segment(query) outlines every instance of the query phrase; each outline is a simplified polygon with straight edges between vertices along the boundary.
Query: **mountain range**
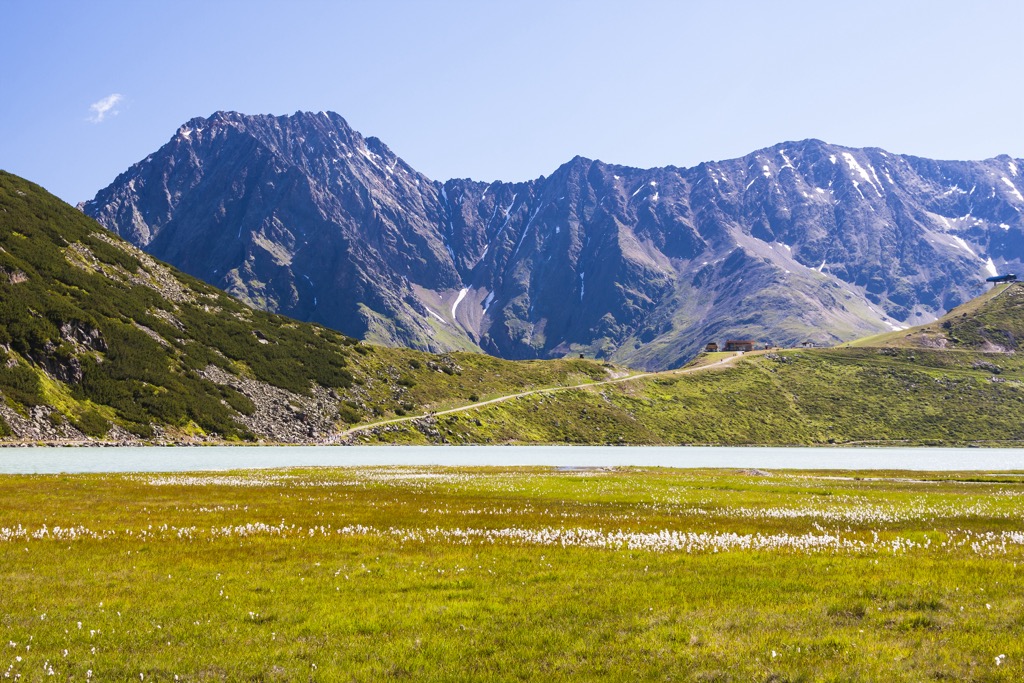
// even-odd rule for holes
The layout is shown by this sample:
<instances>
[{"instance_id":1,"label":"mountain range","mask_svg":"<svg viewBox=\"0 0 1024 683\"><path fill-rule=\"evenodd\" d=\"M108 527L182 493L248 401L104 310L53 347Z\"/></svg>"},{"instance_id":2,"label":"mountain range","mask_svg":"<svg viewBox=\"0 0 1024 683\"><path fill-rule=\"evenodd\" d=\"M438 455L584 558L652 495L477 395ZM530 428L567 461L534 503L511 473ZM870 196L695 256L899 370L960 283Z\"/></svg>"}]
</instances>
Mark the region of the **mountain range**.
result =
<instances>
[{"instance_id":1,"label":"mountain range","mask_svg":"<svg viewBox=\"0 0 1024 683\"><path fill-rule=\"evenodd\" d=\"M326 328L255 309L153 258L30 182L0 171L0 443L220 443L244 440L271 443L381 443L774 444L879 443L1018 444L1024 439L1024 361L1018 352L1024 336L1024 283L1001 284L930 324L857 341L857 348L805 349L703 354L686 368L657 373L635 373L609 363L583 359L509 361L478 353L454 352L439 354L366 344Z\"/></svg>"},{"instance_id":2,"label":"mountain range","mask_svg":"<svg viewBox=\"0 0 1024 683\"><path fill-rule=\"evenodd\" d=\"M779 144L736 159L683 168L637 169L576 157L546 176L526 182L436 181L414 170L377 138L364 137L333 112L273 116L220 112L181 125L167 144L124 172L80 209L112 231L153 255L262 309L313 322L370 341L431 351L478 350L507 359L551 358L582 354L653 370L679 366L709 341L738 337L789 345L805 341L830 344L932 321L982 291L985 276L1021 267L1024 250L1024 160L1002 156L984 161L938 161L811 140Z\"/></svg>"}]
</instances>

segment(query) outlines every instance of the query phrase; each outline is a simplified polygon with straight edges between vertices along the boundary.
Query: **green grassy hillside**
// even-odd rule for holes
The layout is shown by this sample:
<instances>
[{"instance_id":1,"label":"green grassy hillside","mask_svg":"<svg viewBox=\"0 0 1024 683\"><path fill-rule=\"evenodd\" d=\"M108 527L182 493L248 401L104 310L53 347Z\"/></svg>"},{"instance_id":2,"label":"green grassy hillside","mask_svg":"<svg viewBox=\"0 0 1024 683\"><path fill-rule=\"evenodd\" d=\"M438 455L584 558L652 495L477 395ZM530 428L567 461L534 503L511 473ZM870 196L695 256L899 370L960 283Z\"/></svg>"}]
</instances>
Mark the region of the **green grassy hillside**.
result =
<instances>
[{"instance_id":1,"label":"green grassy hillside","mask_svg":"<svg viewBox=\"0 0 1024 683\"><path fill-rule=\"evenodd\" d=\"M362 432L355 437L362 442L453 443L700 444L714 445L943 444L1020 445L1024 440L1024 361L1015 353L1024 339L1024 282L997 286L932 324L864 339L839 348L798 350L750 354L738 363L700 373L660 373L626 382L530 396L413 423ZM729 354L704 354L690 364L690 368L721 359Z\"/></svg>"},{"instance_id":2,"label":"green grassy hillside","mask_svg":"<svg viewBox=\"0 0 1024 683\"><path fill-rule=\"evenodd\" d=\"M369 346L328 329L253 310L221 292L150 258L36 185L0 171L0 437L10 440L229 440L316 441L352 423L447 407L526 388L607 378L611 368L585 360L515 363L469 353L438 355Z\"/></svg>"},{"instance_id":3,"label":"green grassy hillside","mask_svg":"<svg viewBox=\"0 0 1024 683\"><path fill-rule=\"evenodd\" d=\"M846 346L865 347L949 348L982 351L1009 352L1019 350L1024 338L1024 282L997 285L984 294L956 308L945 316L934 322L907 330L887 333L851 342Z\"/></svg>"},{"instance_id":4,"label":"green grassy hillside","mask_svg":"<svg viewBox=\"0 0 1024 683\"><path fill-rule=\"evenodd\" d=\"M526 397L383 432L360 435L369 442L424 443L437 440L436 433L455 443L539 442L726 445L929 444L961 444L1016 445L1024 441L1024 359L1008 354L882 348L797 350L750 355L733 367L686 375L661 374L612 385Z\"/></svg>"},{"instance_id":5,"label":"green grassy hillside","mask_svg":"<svg viewBox=\"0 0 1024 683\"><path fill-rule=\"evenodd\" d=\"M685 374L664 373L613 385L527 397L397 429L360 434L362 441L422 443L444 439L460 443L530 442L735 445L918 444L1018 445L1024 441L1024 360L1015 355L1024 337L1024 282L998 286L931 324L868 338L833 349L794 350L749 355L736 365L711 372ZM715 353L695 360L697 365Z\"/></svg>"}]
</instances>

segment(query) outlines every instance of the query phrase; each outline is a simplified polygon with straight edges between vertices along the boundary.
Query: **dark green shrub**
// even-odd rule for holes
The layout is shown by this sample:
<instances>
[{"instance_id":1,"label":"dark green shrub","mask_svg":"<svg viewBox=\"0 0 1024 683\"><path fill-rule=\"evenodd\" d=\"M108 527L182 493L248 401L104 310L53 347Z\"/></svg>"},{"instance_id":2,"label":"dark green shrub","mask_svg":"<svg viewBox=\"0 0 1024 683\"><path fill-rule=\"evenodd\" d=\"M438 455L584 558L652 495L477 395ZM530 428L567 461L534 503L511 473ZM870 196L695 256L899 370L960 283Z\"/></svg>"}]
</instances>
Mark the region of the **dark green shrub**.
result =
<instances>
[{"instance_id":1,"label":"dark green shrub","mask_svg":"<svg viewBox=\"0 0 1024 683\"><path fill-rule=\"evenodd\" d=\"M88 436L98 438L105 436L109 431L111 426L109 422L105 419L97 412L93 410L85 410L77 418L73 418L71 421L74 426Z\"/></svg>"},{"instance_id":2,"label":"dark green shrub","mask_svg":"<svg viewBox=\"0 0 1024 683\"><path fill-rule=\"evenodd\" d=\"M45 404L40 381L36 371L22 364L18 364L11 367L5 365L0 366L0 392L9 399L28 407Z\"/></svg>"},{"instance_id":3,"label":"dark green shrub","mask_svg":"<svg viewBox=\"0 0 1024 683\"><path fill-rule=\"evenodd\" d=\"M138 437L145 439L151 438L155 435L155 431L151 425L147 423L126 422L124 425L127 430Z\"/></svg>"},{"instance_id":4,"label":"dark green shrub","mask_svg":"<svg viewBox=\"0 0 1024 683\"><path fill-rule=\"evenodd\" d=\"M353 405L348 402L338 404L339 418L344 422L350 424L358 423L362 418L361 412Z\"/></svg>"},{"instance_id":5,"label":"dark green shrub","mask_svg":"<svg viewBox=\"0 0 1024 683\"><path fill-rule=\"evenodd\" d=\"M240 413L249 416L253 415L256 410L256 405L245 395L229 387L221 386L220 392L225 401L234 409Z\"/></svg>"}]
</instances>

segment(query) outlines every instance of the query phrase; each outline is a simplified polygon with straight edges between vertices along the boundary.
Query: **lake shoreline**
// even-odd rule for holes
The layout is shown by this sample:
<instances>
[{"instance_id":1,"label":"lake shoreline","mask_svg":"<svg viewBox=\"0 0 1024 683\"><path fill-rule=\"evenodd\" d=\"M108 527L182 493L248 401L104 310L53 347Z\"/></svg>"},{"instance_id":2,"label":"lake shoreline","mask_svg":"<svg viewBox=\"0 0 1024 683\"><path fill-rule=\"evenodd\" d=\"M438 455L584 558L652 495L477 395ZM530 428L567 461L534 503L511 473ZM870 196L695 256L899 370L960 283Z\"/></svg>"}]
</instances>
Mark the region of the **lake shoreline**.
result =
<instances>
[{"instance_id":1,"label":"lake shoreline","mask_svg":"<svg viewBox=\"0 0 1024 683\"><path fill-rule=\"evenodd\" d=\"M27 474L208 471L313 467L407 466L412 467L660 467L678 469L844 470L851 471L886 470L917 471L1024 471L1024 448L900 447L789 447L766 446L746 447L716 446L694 447L644 446L384 446L240 446L208 445L204 446L130 446L30 447L0 450L0 474Z\"/></svg>"},{"instance_id":2,"label":"lake shoreline","mask_svg":"<svg viewBox=\"0 0 1024 683\"><path fill-rule=\"evenodd\" d=\"M662 444L625 443L510 442L496 443L424 444L360 443L346 442L306 442L300 443L263 441L257 442L223 441L219 440L201 441L171 441L165 442L141 441L100 441L9 440L0 442L0 450L27 448L271 448L508 448L643 448L647 449L670 448L787 448L812 450L823 449L900 448L968 448L975 449L1024 448L1024 440L988 440L943 442L902 440L885 440L806 444L768 443L733 444L710 443Z\"/></svg>"}]
</instances>

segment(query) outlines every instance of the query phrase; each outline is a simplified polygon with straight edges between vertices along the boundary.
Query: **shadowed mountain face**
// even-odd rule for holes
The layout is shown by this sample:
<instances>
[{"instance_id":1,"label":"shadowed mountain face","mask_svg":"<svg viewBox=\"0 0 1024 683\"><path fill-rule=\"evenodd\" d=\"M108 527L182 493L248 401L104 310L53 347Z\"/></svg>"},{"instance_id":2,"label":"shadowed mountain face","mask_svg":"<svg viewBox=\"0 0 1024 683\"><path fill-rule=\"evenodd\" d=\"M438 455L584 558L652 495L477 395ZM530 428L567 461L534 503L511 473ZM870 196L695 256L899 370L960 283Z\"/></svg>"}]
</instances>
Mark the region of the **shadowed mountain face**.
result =
<instances>
[{"instance_id":1,"label":"shadowed mountain face","mask_svg":"<svg viewBox=\"0 0 1024 683\"><path fill-rule=\"evenodd\" d=\"M547 177L524 183L435 182L414 171L376 138L364 138L337 115L300 113L287 117L219 113L184 124L164 147L129 169L82 208L86 213L155 256L263 308L375 341L436 351L468 347L515 359L588 353L642 367L663 368L679 364L709 340L747 336L782 344L810 341L829 343L927 322L982 291L985 276L1008 269L1020 272L1024 243L1024 161L1004 157L978 162L944 162L831 145L815 140L786 143L736 159L690 168L633 169L576 157Z\"/></svg>"}]
</instances>

